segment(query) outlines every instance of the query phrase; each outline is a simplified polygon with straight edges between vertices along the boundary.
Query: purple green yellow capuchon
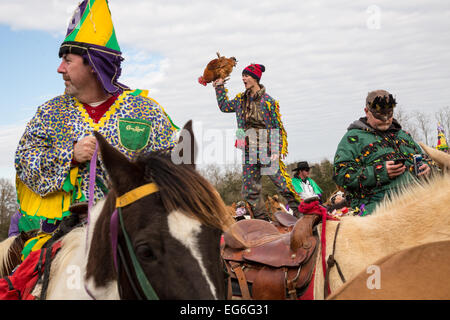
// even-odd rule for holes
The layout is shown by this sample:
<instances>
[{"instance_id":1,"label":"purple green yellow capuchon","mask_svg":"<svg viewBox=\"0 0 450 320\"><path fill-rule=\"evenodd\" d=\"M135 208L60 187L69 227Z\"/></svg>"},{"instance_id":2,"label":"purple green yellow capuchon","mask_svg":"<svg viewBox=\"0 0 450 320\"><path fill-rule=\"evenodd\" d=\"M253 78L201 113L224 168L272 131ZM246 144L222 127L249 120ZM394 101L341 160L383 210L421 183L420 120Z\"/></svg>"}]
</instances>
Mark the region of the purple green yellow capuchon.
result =
<instances>
[{"instance_id":1,"label":"purple green yellow capuchon","mask_svg":"<svg viewBox=\"0 0 450 320\"><path fill-rule=\"evenodd\" d=\"M448 151L449 149L444 132L444 128L442 127L440 123L439 122L437 127L438 135L438 141L436 147L436 149L444 151Z\"/></svg>"},{"instance_id":2,"label":"purple green yellow capuchon","mask_svg":"<svg viewBox=\"0 0 450 320\"><path fill-rule=\"evenodd\" d=\"M107 93L114 94L118 93L129 88L117 82L122 70L120 66L123 60L111 16L111 14L107 0L85 0L78 5L69 24L65 39L60 47L59 54L60 57L68 53L78 54L84 57L95 71L99 80Z\"/></svg>"}]
</instances>

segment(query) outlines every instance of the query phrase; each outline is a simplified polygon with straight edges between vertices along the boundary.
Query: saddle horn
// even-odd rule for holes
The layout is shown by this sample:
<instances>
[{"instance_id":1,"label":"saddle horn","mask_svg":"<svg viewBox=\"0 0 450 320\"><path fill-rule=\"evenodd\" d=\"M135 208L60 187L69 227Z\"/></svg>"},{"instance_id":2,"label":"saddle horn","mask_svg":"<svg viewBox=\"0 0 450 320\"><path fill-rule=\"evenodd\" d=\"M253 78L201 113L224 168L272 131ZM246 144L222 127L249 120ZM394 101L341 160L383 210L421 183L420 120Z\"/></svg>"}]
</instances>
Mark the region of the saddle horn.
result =
<instances>
[{"instance_id":1,"label":"saddle horn","mask_svg":"<svg viewBox=\"0 0 450 320\"><path fill-rule=\"evenodd\" d=\"M315 214L308 214L310 215L305 215L298 220L295 225L291 233L290 244L291 250L295 251L302 247L305 249L309 249L312 245L312 244L309 238L313 236L312 231L315 225L320 221L320 217Z\"/></svg>"}]
</instances>

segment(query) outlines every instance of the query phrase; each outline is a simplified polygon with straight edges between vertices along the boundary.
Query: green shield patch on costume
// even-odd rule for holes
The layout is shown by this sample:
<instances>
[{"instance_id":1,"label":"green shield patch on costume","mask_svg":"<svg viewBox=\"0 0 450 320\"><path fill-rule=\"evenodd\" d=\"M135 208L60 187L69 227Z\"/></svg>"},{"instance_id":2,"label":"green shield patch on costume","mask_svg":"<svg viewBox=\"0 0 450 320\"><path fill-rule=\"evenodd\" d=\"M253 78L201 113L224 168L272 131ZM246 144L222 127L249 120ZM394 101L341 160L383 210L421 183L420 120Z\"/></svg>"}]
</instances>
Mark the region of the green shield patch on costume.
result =
<instances>
[{"instance_id":1,"label":"green shield patch on costume","mask_svg":"<svg viewBox=\"0 0 450 320\"><path fill-rule=\"evenodd\" d=\"M121 118L118 122L119 137L120 143L123 147L129 150L137 151L141 150L146 147L149 141L150 134L151 130L151 122L145 120L128 118Z\"/></svg>"}]
</instances>

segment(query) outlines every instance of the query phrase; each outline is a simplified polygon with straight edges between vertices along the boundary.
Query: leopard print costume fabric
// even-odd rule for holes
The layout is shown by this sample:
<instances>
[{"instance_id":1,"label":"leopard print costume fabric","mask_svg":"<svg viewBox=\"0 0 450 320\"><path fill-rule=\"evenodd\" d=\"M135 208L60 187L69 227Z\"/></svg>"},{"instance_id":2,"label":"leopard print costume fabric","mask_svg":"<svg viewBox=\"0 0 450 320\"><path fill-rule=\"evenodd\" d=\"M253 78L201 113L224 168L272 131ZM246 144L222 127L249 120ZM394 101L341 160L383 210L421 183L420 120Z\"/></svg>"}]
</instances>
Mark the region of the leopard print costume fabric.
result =
<instances>
[{"instance_id":1,"label":"leopard print costume fabric","mask_svg":"<svg viewBox=\"0 0 450 320\"><path fill-rule=\"evenodd\" d=\"M86 136L92 135L94 130L102 134L106 140L128 158L133 159L139 153L172 148L175 144L174 140L176 129L160 105L150 98L145 97L146 93L140 90L123 92L98 123L94 123L82 105L76 98L66 95L56 97L40 106L35 115L27 125L25 132L20 140L15 157L15 167L19 179L34 192L42 197L60 190L71 169L74 143ZM97 174L97 181L94 198L94 203L104 197L107 184L106 173L101 161L98 159ZM81 177L81 189L87 198L89 187L89 162L79 165L79 177Z\"/></svg>"}]
</instances>

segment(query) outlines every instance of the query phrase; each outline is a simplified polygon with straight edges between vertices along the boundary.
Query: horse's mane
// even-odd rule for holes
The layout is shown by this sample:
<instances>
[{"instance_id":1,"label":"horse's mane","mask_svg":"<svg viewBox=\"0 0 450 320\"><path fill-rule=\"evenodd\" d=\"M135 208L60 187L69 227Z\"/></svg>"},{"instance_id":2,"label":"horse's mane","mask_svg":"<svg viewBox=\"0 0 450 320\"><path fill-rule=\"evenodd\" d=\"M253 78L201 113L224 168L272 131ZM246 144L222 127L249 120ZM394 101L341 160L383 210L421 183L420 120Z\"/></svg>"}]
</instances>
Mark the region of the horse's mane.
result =
<instances>
[{"instance_id":1,"label":"horse's mane","mask_svg":"<svg viewBox=\"0 0 450 320\"><path fill-rule=\"evenodd\" d=\"M341 220L359 227L354 230L360 230L362 238L367 239L381 233L385 234L392 233L392 241L398 241L404 237L399 237L398 232L406 233L408 237L425 239L432 238L435 242L441 239L448 239L450 236L450 217L447 206L450 195L450 173L437 174L425 180L412 182L408 185L403 186L379 203L375 210L371 215L363 217L346 217ZM402 226L401 230L398 226Z\"/></svg>"},{"instance_id":2,"label":"horse's mane","mask_svg":"<svg viewBox=\"0 0 450 320\"><path fill-rule=\"evenodd\" d=\"M180 210L184 213L199 220L206 225L225 231L234 221L228 213L225 205L220 195L214 187L191 166L187 165L177 165L173 163L167 152L152 152L146 155L138 157L136 161L137 165L143 168L145 173L144 177L146 181L153 181L158 185L162 202L167 212L171 212L175 210Z\"/></svg>"},{"instance_id":3,"label":"horse's mane","mask_svg":"<svg viewBox=\"0 0 450 320\"><path fill-rule=\"evenodd\" d=\"M410 184L401 186L397 192L393 192L390 197L385 198L377 208L374 214L378 215L385 214L393 214L393 212L406 208L413 212L416 217L428 214L429 210L443 210L448 202L450 194L450 173L444 173L442 174L435 174L429 178L421 181L417 180L413 180Z\"/></svg>"}]
</instances>

